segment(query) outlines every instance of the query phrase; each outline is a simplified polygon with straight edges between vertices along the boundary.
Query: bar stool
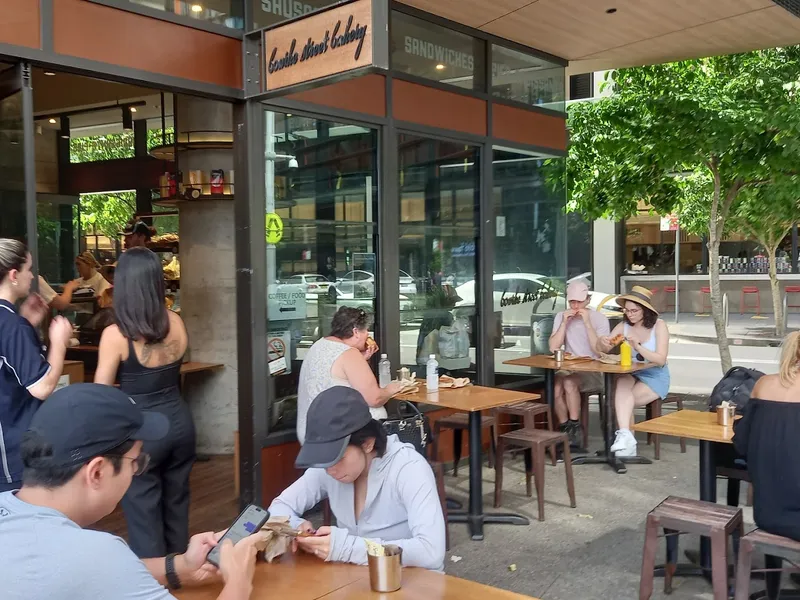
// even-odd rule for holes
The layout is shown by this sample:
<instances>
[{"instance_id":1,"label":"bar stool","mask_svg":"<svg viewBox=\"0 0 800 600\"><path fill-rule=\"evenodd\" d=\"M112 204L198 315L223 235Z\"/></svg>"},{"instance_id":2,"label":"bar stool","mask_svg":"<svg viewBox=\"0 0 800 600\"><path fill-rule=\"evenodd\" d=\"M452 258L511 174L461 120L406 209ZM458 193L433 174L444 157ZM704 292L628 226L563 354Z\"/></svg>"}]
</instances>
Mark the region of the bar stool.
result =
<instances>
[{"instance_id":1,"label":"bar stool","mask_svg":"<svg viewBox=\"0 0 800 600\"><path fill-rule=\"evenodd\" d=\"M736 571L735 600L747 600L750 596L750 578L752 572L762 572L762 570L751 570L753 551L758 550L765 552L765 563L766 597L770 600L776 600L780 595L780 586L782 571L787 570L797 571L797 567L782 569L783 559L796 565L800 559L800 542L757 529L750 532L740 540L738 563Z\"/></svg>"},{"instance_id":2,"label":"bar stool","mask_svg":"<svg viewBox=\"0 0 800 600\"><path fill-rule=\"evenodd\" d=\"M675 310L675 297L674 297L676 290L675 286L663 286L665 303L664 305L665 309L665 312L671 309Z\"/></svg>"},{"instance_id":3,"label":"bar stool","mask_svg":"<svg viewBox=\"0 0 800 600\"><path fill-rule=\"evenodd\" d=\"M437 420L434 424L432 451L432 461L439 461L438 442L441 430L445 429L449 429L453 430L453 449L454 455L453 476L456 477L458 472L458 466L461 458L462 442L462 432L469 429L469 415L463 412L459 412ZM481 429L490 428L491 435L491 439L489 459L489 467L492 468L494 464L494 456L496 447L497 437L495 426L496 420L494 416L481 416Z\"/></svg>"},{"instance_id":4,"label":"bar stool","mask_svg":"<svg viewBox=\"0 0 800 600\"><path fill-rule=\"evenodd\" d=\"M756 295L756 303L755 307L757 312L757 316L761 314L760 309L760 295L759 288L755 286L744 286L741 288L740 303L740 315L744 315L744 311L747 307L746 300L746 295Z\"/></svg>"},{"instance_id":5,"label":"bar stool","mask_svg":"<svg viewBox=\"0 0 800 600\"><path fill-rule=\"evenodd\" d=\"M683 397L675 395L669 395L664 399L657 399L644 407L646 412L646 420L650 420L662 416L662 405L665 403L676 403L678 410L683 410ZM647 433L647 444L650 445L652 441L654 447L654 458L660 461L660 435ZM679 438L681 453L686 453L686 442L685 438Z\"/></svg>"},{"instance_id":6,"label":"bar stool","mask_svg":"<svg viewBox=\"0 0 800 600\"><path fill-rule=\"evenodd\" d=\"M794 304L790 303L789 298L789 294L800 294L800 286L785 286L784 290L787 300L786 308L800 308L800 304Z\"/></svg>"},{"instance_id":7,"label":"bar stool","mask_svg":"<svg viewBox=\"0 0 800 600\"><path fill-rule=\"evenodd\" d=\"M503 466L505 450L507 446L523 447L532 451L533 459L533 476L537 492L538 512L538 521L544 521L544 454L547 449L555 446L562 445L563 449L568 492L572 509L576 507L575 493L568 436L564 433L524 428L499 436L495 464L495 492L494 507L500 507L502 500ZM531 478L531 472L526 469L526 492L528 497L532 497Z\"/></svg>"},{"instance_id":8,"label":"bar stool","mask_svg":"<svg viewBox=\"0 0 800 600\"><path fill-rule=\"evenodd\" d=\"M555 428L549 405L544 403L527 401L523 403L499 407L493 410L493 414L496 419L496 431L501 426L499 422L499 415L503 414L508 415L522 417L523 428L532 429L536 429L535 417L542 414L546 420L547 429L553 432ZM551 460L554 467L557 463L557 458L555 448L550 447Z\"/></svg>"},{"instance_id":9,"label":"bar stool","mask_svg":"<svg viewBox=\"0 0 800 600\"><path fill-rule=\"evenodd\" d=\"M659 527L664 529L667 545L667 556L664 568L664 594L672 593L672 578L676 570L676 563L678 552L678 533L690 533L711 537L711 547L713 596L714 600L727 600L728 596L727 568L728 551L727 536L744 536L743 516L741 509L724 506L702 501L670 496L650 512L647 517L639 596L639 600L650 600L653 590L656 547Z\"/></svg>"},{"instance_id":10,"label":"bar stool","mask_svg":"<svg viewBox=\"0 0 800 600\"><path fill-rule=\"evenodd\" d=\"M700 312L705 313L706 311L711 309L711 288L707 286L700 287L700 291L702 300L702 308Z\"/></svg>"}]
</instances>

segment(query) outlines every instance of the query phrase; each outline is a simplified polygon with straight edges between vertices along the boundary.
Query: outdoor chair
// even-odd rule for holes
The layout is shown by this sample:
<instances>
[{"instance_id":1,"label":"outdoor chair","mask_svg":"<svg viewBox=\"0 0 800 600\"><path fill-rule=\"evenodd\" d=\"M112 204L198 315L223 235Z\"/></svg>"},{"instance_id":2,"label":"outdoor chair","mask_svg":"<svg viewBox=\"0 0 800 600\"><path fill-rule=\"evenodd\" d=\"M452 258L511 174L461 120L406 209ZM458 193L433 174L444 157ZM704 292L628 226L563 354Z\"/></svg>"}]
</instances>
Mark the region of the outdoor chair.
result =
<instances>
[{"instance_id":1,"label":"outdoor chair","mask_svg":"<svg viewBox=\"0 0 800 600\"><path fill-rule=\"evenodd\" d=\"M505 406L492 410L496 420L495 426L498 433L501 427L506 427L516 425L514 424L500 423L500 415L508 415L522 418L522 428L536 429L536 416L543 415L546 421L547 430L554 431L554 424L549 405L545 403L537 402L523 402L523 403ZM549 449L553 466L557 464L556 450L554 446Z\"/></svg>"},{"instance_id":2,"label":"outdoor chair","mask_svg":"<svg viewBox=\"0 0 800 600\"><path fill-rule=\"evenodd\" d=\"M741 538L736 573L735 600L747 600L750 596L750 579L752 573L764 573L766 585L766 597L770 600L777 600L780 595L781 576L783 571L796 571L800 570L797 565L800 561L800 542L787 538L769 533L759 529L755 529ZM765 556L765 569L751 570L753 553L757 550L764 552ZM784 559L793 566L784 569L783 564Z\"/></svg>"},{"instance_id":3,"label":"outdoor chair","mask_svg":"<svg viewBox=\"0 0 800 600\"><path fill-rule=\"evenodd\" d=\"M453 476L457 478L458 472L458 466L461 459L463 432L469 429L469 415L463 412L459 412L439 419L434 422L432 450L431 461L439 461L439 456L438 443L442 429L443 430L449 429L453 430L453 453L454 457L453 468ZM481 429L490 428L491 440L489 458L489 468L493 468L494 464L494 459L497 437L495 425L496 421L495 417L491 416L481 416Z\"/></svg>"}]
</instances>

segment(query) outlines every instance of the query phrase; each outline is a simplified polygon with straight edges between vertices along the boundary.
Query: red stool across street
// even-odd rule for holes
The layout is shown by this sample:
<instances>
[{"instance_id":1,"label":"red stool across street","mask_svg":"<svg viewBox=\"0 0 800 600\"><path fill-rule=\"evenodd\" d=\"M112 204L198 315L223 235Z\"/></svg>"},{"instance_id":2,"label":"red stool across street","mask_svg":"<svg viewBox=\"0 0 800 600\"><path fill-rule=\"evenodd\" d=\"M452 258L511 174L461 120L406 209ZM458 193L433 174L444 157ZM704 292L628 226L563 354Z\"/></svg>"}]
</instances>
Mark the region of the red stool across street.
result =
<instances>
[{"instance_id":1,"label":"red stool across street","mask_svg":"<svg viewBox=\"0 0 800 600\"><path fill-rule=\"evenodd\" d=\"M745 310L748 306L746 300L747 295L756 295L756 302L755 306L757 315L761 315L760 304L760 295L759 288L755 286L744 286L741 288L740 305L740 315L743 315Z\"/></svg>"}]
</instances>

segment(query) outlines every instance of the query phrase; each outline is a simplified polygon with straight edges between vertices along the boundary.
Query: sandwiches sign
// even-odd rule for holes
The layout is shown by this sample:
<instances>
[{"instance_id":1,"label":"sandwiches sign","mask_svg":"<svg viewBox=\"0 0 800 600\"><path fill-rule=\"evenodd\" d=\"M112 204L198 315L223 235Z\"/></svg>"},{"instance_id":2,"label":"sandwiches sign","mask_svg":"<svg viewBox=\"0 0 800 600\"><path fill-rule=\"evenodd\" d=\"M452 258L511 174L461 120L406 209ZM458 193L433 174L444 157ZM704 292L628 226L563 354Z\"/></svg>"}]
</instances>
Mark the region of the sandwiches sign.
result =
<instances>
[{"instance_id":1,"label":"sandwiches sign","mask_svg":"<svg viewBox=\"0 0 800 600\"><path fill-rule=\"evenodd\" d=\"M266 92L362 67L371 65L373 61L372 12L372 0L358 0L264 32L264 44L266 64Z\"/></svg>"}]
</instances>

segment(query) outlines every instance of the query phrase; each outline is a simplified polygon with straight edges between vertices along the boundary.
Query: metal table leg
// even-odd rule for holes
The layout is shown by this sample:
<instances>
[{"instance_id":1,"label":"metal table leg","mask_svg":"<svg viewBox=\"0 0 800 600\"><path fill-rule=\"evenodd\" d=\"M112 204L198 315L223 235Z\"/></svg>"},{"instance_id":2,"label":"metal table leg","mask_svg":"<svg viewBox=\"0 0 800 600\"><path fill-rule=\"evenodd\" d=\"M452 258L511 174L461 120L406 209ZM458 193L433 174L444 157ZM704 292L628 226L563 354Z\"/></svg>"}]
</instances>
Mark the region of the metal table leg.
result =
<instances>
[{"instance_id":1,"label":"metal table leg","mask_svg":"<svg viewBox=\"0 0 800 600\"><path fill-rule=\"evenodd\" d=\"M512 513L493 513L488 515L483 513L482 492L482 440L481 416L479 411L469 412L469 446L470 450L469 463L469 508L467 512L453 512L448 514L448 521L456 523L467 523L471 537L476 542L484 539L483 527L485 523L494 523L520 525L529 525L529 520L525 517Z\"/></svg>"}]
</instances>

